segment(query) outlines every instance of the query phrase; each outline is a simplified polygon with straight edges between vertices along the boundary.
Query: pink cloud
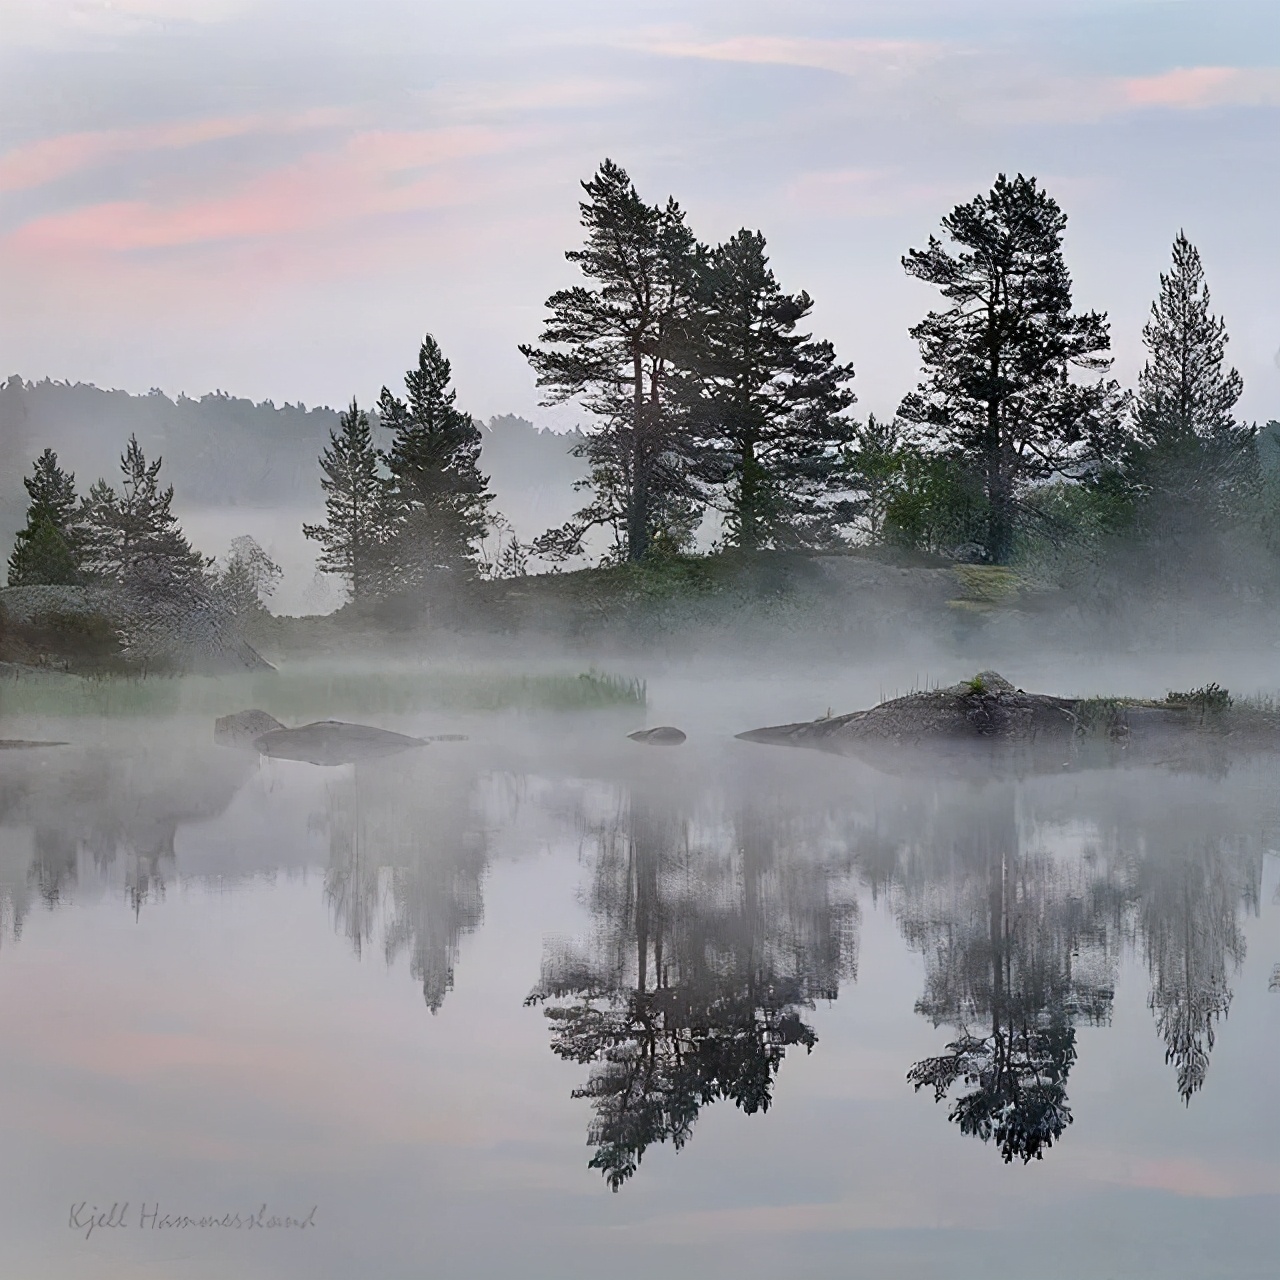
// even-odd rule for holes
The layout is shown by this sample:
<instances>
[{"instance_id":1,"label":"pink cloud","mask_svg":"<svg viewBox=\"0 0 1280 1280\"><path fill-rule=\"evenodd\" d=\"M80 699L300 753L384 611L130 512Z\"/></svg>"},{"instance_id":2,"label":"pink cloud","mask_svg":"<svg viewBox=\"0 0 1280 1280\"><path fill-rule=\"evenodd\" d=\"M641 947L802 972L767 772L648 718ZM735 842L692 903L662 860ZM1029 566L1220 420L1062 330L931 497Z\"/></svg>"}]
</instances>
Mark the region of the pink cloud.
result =
<instances>
[{"instance_id":1,"label":"pink cloud","mask_svg":"<svg viewBox=\"0 0 1280 1280\"><path fill-rule=\"evenodd\" d=\"M285 133L332 127L347 120L347 113L335 110L317 110L278 117L250 115L171 122L132 129L77 132L43 139L0 155L0 192L38 188L70 174L107 163L114 158L127 153L182 149L208 142L266 133Z\"/></svg>"},{"instance_id":2,"label":"pink cloud","mask_svg":"<svg viewBox=\"0 0 1280 1280\"><path fill-rule=\"evenodd\" d=\"M460 203L471 194L450 165L499 151L509 144L509 136L488 128L460 127L415 132L372 131L353 136L336 151L314 153L293 164L255 178L226 195L164 204L139 200L106 202L40 218L16 230L9 238L10 247L37 254L88 253L109 254L285 236L381 216Z\"/></svg>"},{"instance_id":3,"label":"pink cloud","mask_svg":"<svg viewBox=\"0 0 1280 1280\"><path fill-rule=\"evenodd\" d=\"M637 41L630 46L660 55L727 62L799 66L850 75L869 70L895 70L936 60L942 49L938 43L924 41L835 38L829 39L776 36L742 36L716 41L701 41L657 38Z\"/></svg>"},{"instance_id":4,"label":"pink cloud","mask_svg":"<svg viewBox=\"0 0 1280 1280\"><path fill-rule=\"evenodd\" d=\"M1223 105L1262 105L1280 103L1280 71L1265 68L1251 69L1216 66L1173 68L1153 76L1124 79L1118 84L1125 104L1136 107L1165 107L1183 109L1195 109Z\"/></svg>"}]
</instances>

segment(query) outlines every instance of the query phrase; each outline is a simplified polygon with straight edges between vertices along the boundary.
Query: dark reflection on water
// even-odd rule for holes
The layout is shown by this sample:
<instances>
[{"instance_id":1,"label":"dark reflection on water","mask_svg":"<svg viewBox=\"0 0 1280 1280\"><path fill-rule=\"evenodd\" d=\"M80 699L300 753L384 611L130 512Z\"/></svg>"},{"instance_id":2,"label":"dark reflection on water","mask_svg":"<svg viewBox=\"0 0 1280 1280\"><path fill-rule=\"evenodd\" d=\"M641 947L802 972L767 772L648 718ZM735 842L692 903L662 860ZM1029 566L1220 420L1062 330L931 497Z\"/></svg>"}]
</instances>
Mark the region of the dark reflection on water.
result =
<instances>
[{"instance_id":1,"label":"dark reflection on water","mask_svg":"<svg viewBox=\"0 0 1280 1280\"><path fill-rule=\"evenodd\" d=\"M360 956L370 940L380 933L387 964L407 953L411 975L421 983L427 1007L437 1013L452 988L460 938L479 927L483 918L482 882L489 856L477 773L451 769L443 785L426 786L399 762L380 762L354 765L350 775L327 786L325 810L311 819L327 833L329 857L325 873L325 893L335 924Z\"/></svg>"},{"instance_id":2,"label":"dark reflection on water","mask_svg":"<svg viewBox=\"0 0 1280 1280\"><path fill-rule=\"evenodd\" d=\"M375 947L390 965L403 958L434 1014L452 990L461 940L482 925L484 885L496 832L574 831L582 847L583 900L593 923L581 940L549 939L528 1002L544 1010L552 1053L583 1068L575 1096L588 1106L591 1161L615 1191L635 1174L649 1146L688 1143L701 1109L725 1100L749 1115L766 1110L789 1052L821 1050L811 1014L819 1002L848 999L857 978L861 900L884 906L925 971L915 1011L940 1031L936 1054L901 1065L905 1084L934 1095L948 1119L1015 1162L1042 1158L1073 1122L1069 1091L1081 1027L1109 1024L1122 956L1139 954L1149 974L1148 1005L1178 1092L1188 1104L1209 1079L1211 1054L1244 953L1243 914L1258 910L1263 856L1275 843L1280 807L1268 778L1245 767L1220 778L1149 770L974 783L884 780L847 761L737 751L639 767L612 757L498 763L481 749L365 764L318 780L301 765L264 765L234 753L169 740L148 749L91 748L8 763L0 782L0 825L31 830L30 843L6 839L0 870L0 916L4 940L17 939L32 908L117 895L137 915L182 876L241 878L323 864L323 901L358 956ZM199 867L174 854L177 831L214 823L253 777L275 826L205 853ZM289 805L294 785L305 787L305 812Z\"/></svg>"},{"instance_id":3,"label":"dark reflection on water","mask_svg":"<svg viewBox=\"0 0 1280 1280\"><path fill-rule=\"evenodd\" d=\"M723 812L702 813L695 796L651 785L619 789L611 812L586 824L591 851L589 903L597 928L588 944L550 946L529 1003L545 1004L555 1054L590 1067L586 1083L573 1096L590 1100L594 1114L588 1139L597 1149L591 1160L615 1190L634 1174L648 1145L669 1140L679 1148L688 1140L701 1107L725 1098L749 1114L769 1108L773 1079L790 1047L812 1049L818 1038L803 1016L818 999L835 1000L841 982L856 977L858 905L848 880L848 859L830 862L809 856L793 813L744 801Z\"/></svg>"}]
</instances>

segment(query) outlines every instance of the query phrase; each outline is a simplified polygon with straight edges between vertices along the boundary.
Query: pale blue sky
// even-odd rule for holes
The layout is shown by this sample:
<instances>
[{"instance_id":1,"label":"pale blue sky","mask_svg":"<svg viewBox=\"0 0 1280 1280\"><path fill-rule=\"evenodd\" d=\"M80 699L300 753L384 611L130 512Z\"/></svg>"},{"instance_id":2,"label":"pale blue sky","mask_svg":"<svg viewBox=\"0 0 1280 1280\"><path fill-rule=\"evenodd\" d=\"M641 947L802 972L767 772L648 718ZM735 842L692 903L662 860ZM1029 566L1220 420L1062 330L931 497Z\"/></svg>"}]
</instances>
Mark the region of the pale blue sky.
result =
<instances>
[{"instance_id":1,"label":"pale blue sky","mask_svg":"<svg viewBox=\"0 0 1280 1280\"><path fill-rule=\"evenodd\" d=\"M646 198L678 197L702 239L719 240L744 225L766 232L783 285L815 295L815 326L855 363L862 410L890 411L916 378L915 351L905 331L930 305L929 289L904 277L898 258L925 238L950 206L988 187L998 170L1036 172L1071 215L1068 250L1080 304L1112 313L1119 374L1131 379L1140 360L1139 331L1174 234L1182 226L1203 251L1216 305L1227 317L1250 417L1280 417L1280 310L1275 222L1280 111L1280 7L1271 0L947 0L631 3L380 0L0 0L0 349L0 371L199 394L215 387L275 401L368 399L407 365L422 331L433 330L453 357L463 402L477 414L536 411L536 392L515 344L536 337L544 296L573 277L561 254L576 241L576 186L605 154L627 166Z\"/></svg>"}]
</instances>

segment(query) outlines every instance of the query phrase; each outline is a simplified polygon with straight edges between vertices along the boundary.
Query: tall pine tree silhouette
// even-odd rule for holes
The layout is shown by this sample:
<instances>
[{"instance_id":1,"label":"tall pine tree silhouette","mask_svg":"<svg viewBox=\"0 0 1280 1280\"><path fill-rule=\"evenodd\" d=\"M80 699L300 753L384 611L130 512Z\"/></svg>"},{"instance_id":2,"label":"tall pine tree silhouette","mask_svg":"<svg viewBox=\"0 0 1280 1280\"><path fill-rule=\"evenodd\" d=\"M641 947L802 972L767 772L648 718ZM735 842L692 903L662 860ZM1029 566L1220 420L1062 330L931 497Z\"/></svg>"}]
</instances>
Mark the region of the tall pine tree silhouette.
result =
<instances>
[{"instance_id":1,"label":"tall pine tree silhouette","mask_svg":"<svg viewBox=\"0 0 1280 1280\"><path fill-rule=\"evenodd\" d=\"M853 424L840 415L855 399L847 385L853 376L852 366L838 363L832 345L796 330L814 306L808 293L784 294L770 266L763 235L744 229L709 255L698 274L697 307L681 363L688 367L695 396L691 410L702 431L701 473L725 498L726 528L732 542L744 551L829 542L841 520L832 502L843 483L841 446L853 440Z\"/></svg>"},{"instance_id":2,"label":"tall pine tree silhouette","mask_svg":"<svg viewBox=\"0 0 1280 1280\"><path fill-rule=\"evenodd\" d=\"M375 592L380 552L385 539L387 510L387 484L380 471L378 454L372 440L369 418L353 398L349 409L340 417L338 429L330 432L329 443L321 455L322 487L325 494L326 520L321 524L303 524L304 536L320 544L319 569L344 578L353 601L362 601Z\"/></svg>"},{"instance_id":3,"label":"tall pine tree silhouette","mask_svg":"<svg viewBox=\"0 0 1280 1280\"><path fill-rule=\"evenodd\" d=\"M489 525L488 509L493 496L479 467L482 435L473 418L455 407L456 392L451 385L451 365L430 333L421 344L416 367L406 373L403 401L384 386L378 404L380 422L392 431L390 446L381 455L390 474L390 514L384 560L388 588L398 593L413 592L428 584L474 573L479 544Z\"/></svg>"},{"instance_id":4,"label":"tall pine tree silhouette","mask_svg":"<svg viewBox=\"0 0 1280 1280\"><path fill-rule=\"evenodd\" d=\"M1149 356L1140 375L1133 416L1132 440L1125 459L1127 476L1139 496L1143 519L1150 534L1175 539L1224 521L1245 501L1256 478L1255 428L1237 423L1233 411L1244 389L1239 371L1226 365L1227 332L1224 321L1210 312L1210 297L1199 252L1182 231L1174 241L1171 270L1160 277L1160 290L1142 335Z\"/></svg>"},{"instance_id":5,"label":"tall pine tree silhouette","mask_svg":"<svg viewBox=\"0 0 1280 1280\"><path fill-rule=\"evenodd\" d=\"M538 346L521 345L551 405L579 397L598 425L576 452L588 462L594 499L563 527L540 538L534 548L554 559L578 552L590 527L610 527L619 559L642 560L655 540L679 543L697 520L696 494L681 447L673 401L675 362L691 312L695 243L676 202L651 207L641 199L625 170L607 158L583 188L587 198L579 204L586 245L565 254L590 283L552 293L546 304L549 315Z\"/></svg>"},{"instance_id":6,"label":"tall pine tree silhouette","mask_svg":"<svg viewBox=\"0 0 1280 1280\"><path fill-rule=\"evenodd\" d=\"M947 303L946 310L932 312L910 332L919 344L926 378L902 403L901 417L929 430L938 449L961 460L981 484L987 505L985 551L988 560L1003 564L1010 555L1024 492L1030 484L1072 471L1090 454L1101 457L1114 451L1123 402L1114 380L1077 381L1072 371L1103 374L1111 365L1106 314L1073 312L1071 279L1061 251L1067 216L1033 178L1000 175L992 191L954 209L941 223L955 250L932 235L925 250L910 250L902 262L908 274L937 286Z\"/></svg>"}]
</instances>

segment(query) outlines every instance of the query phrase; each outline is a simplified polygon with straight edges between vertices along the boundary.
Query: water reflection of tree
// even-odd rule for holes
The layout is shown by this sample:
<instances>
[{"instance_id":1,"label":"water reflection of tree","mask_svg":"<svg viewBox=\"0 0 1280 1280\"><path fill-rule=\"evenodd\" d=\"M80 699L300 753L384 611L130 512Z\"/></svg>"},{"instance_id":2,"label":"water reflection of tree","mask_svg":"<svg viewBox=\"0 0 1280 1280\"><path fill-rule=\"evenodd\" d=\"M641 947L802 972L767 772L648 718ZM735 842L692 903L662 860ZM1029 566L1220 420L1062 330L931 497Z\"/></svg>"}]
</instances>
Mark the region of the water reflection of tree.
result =
<instances>
[{"instance_id":1,"label":"water reflection of tree","mask_svg":"<svg viewBox=\"0 0 1280 1280\"><path fill-rule=\"evenodd\" d=\"M834 1000L840 981L855 974L857 901L826 865L788 854L786 824L777 813L743 807L730 823L699 825L689 805L650 790L634 789L621 795L614 813L589 832L595 848L589 903L597 929L589 946L550 948L530 1003L545 1003L556 1055L591 1067L587 1083L572 1096L591 1100L594 1112L587 1139L596 1149L590 1162L616 1191L636 1170L648 1146L669 1141L678 1149L688 1140L701 1107L726 1098L750 1115L770 1107L773 1080L789 1047L813 1047L817 1037L802 1015L819 998Z\"/></svg>"},{"instance_id":2,"label":"water reflection of tree","mask_svg":"<svg viewBox=\"0 0 1280 1280\"><path fill-rule=\"evenodd\" d=\"M908 942L926 957L925 993L915 1008L937 1026L952 1025L958 1033L942 1054L914 1064L907 1076L916 1089L932 1087L937 1101L952 1099L948 1118L964 1132L997 1144L1005 1161L1039 1159L1072 1121L1066 1083L1076 1058L1076 1024L1109 1021L1115 978L1119 923L1117 897L1104 869L1029 850L1012 787L994 787L969 802L954 796L921 841L906 844L892 891L895 911Z\"/></svg>"},{"instance_id":3,"label":"water reflection of tree","mask_svg":"<svg viewBox=\"0 0 1280 1280\"><path fill-rule=\"evenodd\" d=\"M253 760L215 748L194 745L184 738L171 738L165 727L112 747L62 748L8 759L0 792L0 820L6 827L30 829L30 846L6 839L0 867L0 921L16 939L33 898L52 908L114 887L121 890L136 916L147 901L161 897L176 871L175 842L179 827L221 814L252 771Z\"/></svg>"},{"instance_id":4,"label":"water reflection of tree","mask_svg":"<svg viewBox=\"0 0 1280 1280\"><path fill-rule=\"evenodd\" d=\"M1259 838L1259 816L1265 829L1267 815L1241 813L1236 805L1206 802L1201 804L1171 803L1150 815L1133 840L1132 881L1137 927L1150 978L1148 1002L1165 1048L1165 1059L1175 1070L1178 1092L1186 1103L1205 1084L1219 1020L1227 1016L1233 996L1230 980L1244 960L1246 949L1241 919L1244 910L1258 910L1264 845Z\"/></svg>"},{"instance_id":5,"label":"water reflection of tree","mask_svg":"<svg viewBox=\"0 0 1280 1280\"><path fill-rule=\"evenodd\" d=\"M424 998L432 1013L438 1011L454 982L454 971L461 937L479 927L483 917L482 882L487 863L487 843L475 772L436 768L425 780L419 763L381 761L354 767L352 774L329 787L323 823L328 832L330 857L324 886L337 928L347 936L357 953L379 932L388 964L407 952L412 976L422 984Z\"/></svg>"}]
</instances>

